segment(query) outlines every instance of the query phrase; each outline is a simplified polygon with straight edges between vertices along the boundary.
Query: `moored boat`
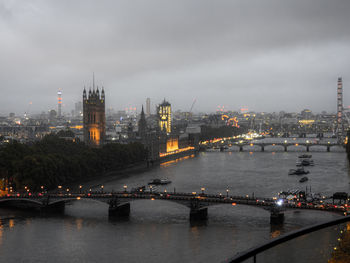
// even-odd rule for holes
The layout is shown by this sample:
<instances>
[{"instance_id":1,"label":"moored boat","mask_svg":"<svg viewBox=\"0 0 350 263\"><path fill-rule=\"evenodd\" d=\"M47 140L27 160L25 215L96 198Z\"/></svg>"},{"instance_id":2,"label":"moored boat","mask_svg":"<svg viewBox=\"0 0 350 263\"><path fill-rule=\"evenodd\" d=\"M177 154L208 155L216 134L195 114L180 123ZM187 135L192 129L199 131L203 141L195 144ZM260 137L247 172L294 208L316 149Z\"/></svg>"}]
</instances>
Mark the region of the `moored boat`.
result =
<instances>
[{"instance_id":1,"label":"moored boat","mask_svg":"<svg viewBox=\"0 0 350 263\"><path fill-rule=\"evenodd\" d=\"M306 170L302 167L301 168L295 169L290 169L288 174L291 175L299 175L308 174L309 172L310 171Z\"/></svg>"},{"instance_id":2,"label":"moored boat","mask_svg":"<svg viewBox=\"0 0 350 263\"><path fill-rule=\"evenodd\" d=\"M299 155L298 158L312 158L312 155L306 154L301 154L303 155Z\"/></svg>"},{"instance_id":3,"label":"moored boat","mask_svg":"<svg viewBox=\"0 0 350 263\"><path fill-rule=\"evenodd\" d=\"M298 161L296 162L296 166L312 166L314 165L314 161L311 159L304 159L300 161Z\"/></svg>"},{"instance_id":4,"label":"moored boat","mask_svg":"<svg viewBox=\"0 0 350 263\"><path fill-rule=\"evenodd\" d=\"M303 177L298 181L302 183L303 182L304 182L308 181L308 177L304 176L306 177Z\"/></svg>"}]
</instances>

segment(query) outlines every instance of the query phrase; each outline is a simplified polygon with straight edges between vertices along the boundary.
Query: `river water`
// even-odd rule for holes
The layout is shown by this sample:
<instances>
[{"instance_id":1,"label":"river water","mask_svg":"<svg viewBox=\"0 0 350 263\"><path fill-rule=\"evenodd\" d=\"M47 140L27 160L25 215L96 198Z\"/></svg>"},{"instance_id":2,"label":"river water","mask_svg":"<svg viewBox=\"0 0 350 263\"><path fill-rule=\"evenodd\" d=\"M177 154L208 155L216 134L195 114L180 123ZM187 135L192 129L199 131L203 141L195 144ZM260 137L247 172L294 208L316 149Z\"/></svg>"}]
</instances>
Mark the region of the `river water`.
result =
<instances>
[{"instance_id":1,"label":"river water","mask_svg":"<svg viewBox=\"0 0 350 263\"><path fill-rule=\"evenodd\" d=\"M286 211L284 226L271 226L269 222L269 212L263 209L247 206L220 205L209 207L208 220L205 224L189 224L189 208L175 203L164 201L139 200L132 202L130 218L124 221L108 221L108 206L97 202L81 200L66 206L65 215L45 217L28 212L0 209L0 262L165 262L221 262L239 252L259 244L279 235L305 226L339 217L334 213L315 211ZM288 170L294 167L299 152L262 152L254 151L254 145L250 152L238 152L234 150L226 152L204 152L195 157L166 163L160 166L138 174L132 174L116 179L102 179L97 183L104 184L104 191L121 190L125 184L130 189L137 186L146 185L149 180L156 178L168 178L173 182L166 186L167 191L188 192L201 192L200 188L205 187L205 193L221 193L226 196L226 189L233 195L252 195L266 197L271 197L281 190L294 189L303 189L307 186L312 186L312 191L328 194L338 191L349 192L350 184L348 161L344 152L311 152L316 166L310 167L309 182L301 184L297 176L287 176ZM303 238L273 250L261 257L259 262L273 262L283 259L279 262L327 262L339 233L339 228L332 228ZM83 185L86 190L91 185Z\"/></svg>"}]
</instances>

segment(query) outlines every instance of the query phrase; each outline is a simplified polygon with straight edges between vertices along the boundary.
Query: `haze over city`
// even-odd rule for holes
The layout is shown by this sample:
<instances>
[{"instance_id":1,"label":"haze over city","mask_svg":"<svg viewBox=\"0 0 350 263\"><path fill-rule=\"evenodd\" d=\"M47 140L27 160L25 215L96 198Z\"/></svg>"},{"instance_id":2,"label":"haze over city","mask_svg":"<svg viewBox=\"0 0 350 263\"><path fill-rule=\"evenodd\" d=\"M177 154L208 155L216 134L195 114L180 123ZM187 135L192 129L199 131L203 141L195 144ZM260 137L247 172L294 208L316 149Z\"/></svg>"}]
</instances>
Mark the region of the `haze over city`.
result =
<instances>
[{"instance_id":1,"label":"haze over city","mask_svg":"<svg viewBox=\"0 0 350 263\"><path fill-rule=\"evenodd\" d=\"M82 88L92 86L92 75L95 71L96 84L106 88L106 108L123 109L129 106L140 108L148 96L152 101L152 109L165 98L171 102L174 109L188 111L195 97L197 101L193 111L214 112L220 104L231 110L238 110L244 106L254 111L300 111L306 107L316 112L325 111L336 112L336 80L342 76L344 84L344 105L350 105L349 78L350 54L348 50L350 45L349 20L350 2L345 0L329 1L216 1L180 1L149 0L142 1L0 1L0 27L1 35L0 48L1 66L0 75L1 83L0 112L22 114L30 108L31 112L46 111L57 108L57 90L62 88L63 110L69 113L76 101L82 101Z\"/></svg>"}]
</instances>

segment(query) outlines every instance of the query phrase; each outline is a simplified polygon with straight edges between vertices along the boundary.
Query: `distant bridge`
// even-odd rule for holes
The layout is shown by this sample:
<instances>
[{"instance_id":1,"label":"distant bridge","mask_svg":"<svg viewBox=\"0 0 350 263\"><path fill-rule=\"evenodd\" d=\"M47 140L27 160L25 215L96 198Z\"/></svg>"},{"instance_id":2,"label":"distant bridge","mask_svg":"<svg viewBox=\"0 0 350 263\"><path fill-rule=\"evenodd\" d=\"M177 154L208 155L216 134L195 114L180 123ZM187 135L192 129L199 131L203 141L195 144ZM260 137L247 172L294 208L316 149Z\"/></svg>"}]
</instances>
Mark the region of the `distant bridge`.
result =
<instances>
[{"instance_id":1,"label":"distant bridge","mask_svg":"<svg viewBox=\"0 0 350 263\"><path fill-rule=\"evenodd\" d=\"M275 222L280 223L284 218L283 210L288 209L302 209L326 211L347 214L347 205L343 206L336 206L329 203L321 206L317 203L301 204L288 204L288 203L277 205L276 200L269 198L257 198L246 196L241 196L217 195L189 193L131 192L126 191L122 192L100 192L78 193L25 194L26 195L14 194L8 195L0 198L0 206L30 208L37 208L45 212L64 212L65 203L81 200L94 200L109 204L109 215L112 217L118 217L129 216L130 212L130 202L134 200L144 199L153 200L161 200L175 202L190 208L190 220L207 219L207 211L209 206L222 204L239 205L246 205L264 208L266 210L270 211L271 215L270 219L273 224Z\"/></svg>"},{"instance_id":2,"label":"distant bridge","mask_svg":"<svg viewBox=\"0 0 350 263\"><path fill-rule=\"evenodd\" d=\"M313 147L320 146L325 148L327 152L330 152L331 148L337 146L345 147L345 145L334 143L309 143L303 142L299 143L293 142L295 143L289 142L269 143L263 142L265 143L259 142L245 142L243 143L233 143L231 147L235 147L234 146L238 147L240 152L245 151L243 150L248 150L247 147L259 146L260 147L262 152L264 152L266 147L271 146L280 146L286 153L288 150L288 148L292 146L301 148L305 151L307 152L312 151ZM223 150L224 145L221 145L219 149Z\"/></svg>"}]
</instances>

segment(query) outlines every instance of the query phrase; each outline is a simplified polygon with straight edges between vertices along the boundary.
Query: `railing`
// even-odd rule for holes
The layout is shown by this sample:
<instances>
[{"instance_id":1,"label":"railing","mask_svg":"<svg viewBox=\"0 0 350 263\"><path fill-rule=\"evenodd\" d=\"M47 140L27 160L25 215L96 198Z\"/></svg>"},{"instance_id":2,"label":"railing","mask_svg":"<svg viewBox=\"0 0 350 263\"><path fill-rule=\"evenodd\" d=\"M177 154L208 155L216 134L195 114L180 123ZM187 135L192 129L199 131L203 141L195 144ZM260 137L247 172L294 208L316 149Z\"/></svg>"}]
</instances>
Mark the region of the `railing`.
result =
<instances>
[{"instance_id":1,"label":"railing","mask_svg":"<svg viewBox=\"0 0 350 263\"><path fill-rule=\"evenodd\" d=\"M276 246L301 236L330 227L336 225L348 222L350 221L350 216L347 216L334 220L329 221L300 229L289 233L274 239L264 244L250 249L246 251L242 252L231 258L223 262L228 263L239 263L249 259L253 259L253 262L256 263L257 261L257 255L270 249Z\"/></svg>"}]
</instances>

